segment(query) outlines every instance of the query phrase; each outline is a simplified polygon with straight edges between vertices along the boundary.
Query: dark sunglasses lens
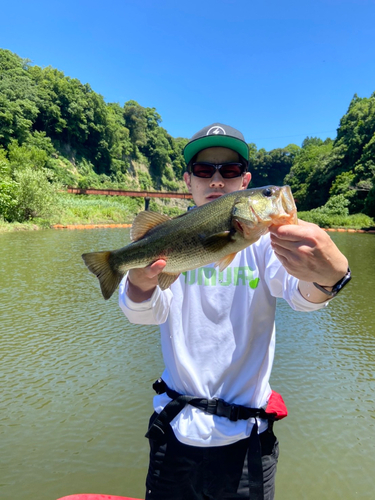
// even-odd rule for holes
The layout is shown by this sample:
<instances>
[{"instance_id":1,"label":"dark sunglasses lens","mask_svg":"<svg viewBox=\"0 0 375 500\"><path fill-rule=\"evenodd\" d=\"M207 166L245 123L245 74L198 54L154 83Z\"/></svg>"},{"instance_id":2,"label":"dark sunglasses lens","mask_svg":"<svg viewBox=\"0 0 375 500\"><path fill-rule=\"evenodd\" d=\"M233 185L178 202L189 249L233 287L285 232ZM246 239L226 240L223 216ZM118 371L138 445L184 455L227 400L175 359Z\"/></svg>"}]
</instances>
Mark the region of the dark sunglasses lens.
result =
<instances>
[{"instance_id":1,"label":"dark sunglasses lens","mask_svg":"<svg viewBox=\"0 0 375 500\"><path fill-rule=\"evenodd\" d=\"M226 163L218 170L223 178L235 178L240 176L244 173L244 168L242 164L238 163ZM201 163L195 163L192 167L192 171L193 175L203 178L211 178L214 174L216 170L215 166L209 164Z\"/></svg>"},{"instance_id":2,"label":"dark sunglasses lens","mask_svg":"<svg viewBox=\"0 0 375 500\"><path fill-rule=\"evenodd\" d=\"M192 167L192 172L195 176L203 178L211 178L214 174L216 170L214 166L210 166L210 165L195 163Z\"/></svg>"},{"instance_id":3,"label":"dark sunglasses lens","mask_svg":"<svg viewBox=\"0 0 375 500\"><path fill-rule=\"evenodd\" d=\"M241 164L237 164L233 163L235 164L229 164L223 165L219 171L223 178L233 178L241 176L243 172L243 168Z\"/></svg>"}]
</instances>

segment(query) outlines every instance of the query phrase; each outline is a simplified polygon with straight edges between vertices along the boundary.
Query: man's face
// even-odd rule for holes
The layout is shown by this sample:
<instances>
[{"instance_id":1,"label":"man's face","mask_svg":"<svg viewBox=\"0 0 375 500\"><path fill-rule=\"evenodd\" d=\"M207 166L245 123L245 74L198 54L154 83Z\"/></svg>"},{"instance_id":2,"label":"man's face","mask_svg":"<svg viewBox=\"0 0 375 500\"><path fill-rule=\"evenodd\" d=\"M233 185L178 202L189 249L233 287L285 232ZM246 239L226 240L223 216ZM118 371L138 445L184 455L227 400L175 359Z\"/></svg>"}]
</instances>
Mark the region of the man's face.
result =
<instances>
[{"instance_id":1,"label":"man's face","mask_svg":"<svg viewBox=\"0 0 375 500\"><path fill-rule=\"evenodd\" d=\"M242 176L234 178L226 179L222 177L218 169L214 174L211 178L200 178L186 172L184 174L184 180L197 206L200 206L212 201L225 194L239 190L246 189L251 179L251 173L245 172ZM216 164L221 164L233 161L234 162L239 162L239 154L230 149L221 147L212 147L199 152L195 161L209 162Z\"/></svg>"}]
</instances>

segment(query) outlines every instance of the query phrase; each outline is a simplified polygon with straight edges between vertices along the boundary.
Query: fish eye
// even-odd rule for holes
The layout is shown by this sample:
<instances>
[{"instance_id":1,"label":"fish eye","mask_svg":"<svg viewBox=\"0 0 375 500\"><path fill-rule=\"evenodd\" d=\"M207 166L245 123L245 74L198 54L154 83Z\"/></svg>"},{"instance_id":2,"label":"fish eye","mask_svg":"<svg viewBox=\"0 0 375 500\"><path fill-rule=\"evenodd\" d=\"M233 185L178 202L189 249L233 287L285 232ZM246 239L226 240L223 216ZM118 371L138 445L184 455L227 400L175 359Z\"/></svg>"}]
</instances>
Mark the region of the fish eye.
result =
<instances>
[{"instance_id":1,"label":"fish eye","mask_svg":"<svg viewBox=\"0 0 375 500\"><path fill-rule=\"evenodd\" d=\"M262 194L267 197L271 197L272 195L272 189L270 188L266 188L264 189Z\"/></svg>"}]
</instances>

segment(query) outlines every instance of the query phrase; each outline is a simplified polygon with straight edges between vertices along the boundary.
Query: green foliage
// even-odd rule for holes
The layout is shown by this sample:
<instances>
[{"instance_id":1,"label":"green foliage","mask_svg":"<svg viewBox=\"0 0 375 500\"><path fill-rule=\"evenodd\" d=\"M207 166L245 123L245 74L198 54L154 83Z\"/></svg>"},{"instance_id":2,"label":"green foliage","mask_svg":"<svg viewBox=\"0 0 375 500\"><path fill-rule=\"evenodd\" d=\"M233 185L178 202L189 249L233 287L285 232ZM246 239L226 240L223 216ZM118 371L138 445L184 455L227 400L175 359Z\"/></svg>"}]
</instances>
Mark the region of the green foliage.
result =
<instances>
[{"instance_id":1,"label":"green foliage","mask_svg":"<svg viewBox=\"0 0 375 500\"><path fill-rule=\"evenodd\" d=\"M11 171L9 163L6 157L5 150L0 147L0 219L10 222L14 220L17 202L16 198L17 188L17 183L12 179L11 175Z\"/></svg>"},{"instance_id":2,"label":"green foliage","mask_svg":"<svg viewBox=\"0 0 375 500\"><path fill-rule=\"evenodd\" d=\"M141 160L149 169L153 189L172 189L174 181L164 169L172 167L175 176L180 179L185 166L182 151L187 139L174 139L160 126L161 118L154 108L143 107L135 101L129 101L122 107L117 103L106 104L102 96L93 91L89 84L83 84L77 79L66 76L60 71L51 67L43 68L34 66L9 51L0 49L0 144L7 149L13 169L21 169L30 166L37 169L47 167L65 185L73 184L88 187L104 185L120 187L131 167L131 160ZM90 173L77 172L85 161L92 166ZM72 168L66 167L65 159L71 162Z\"/></svg>"},{"instance_id":3,"label":"green foliage","mask_svg":"<svg viewBox=\"0 0 375 500\"><path fill-rule=\"evenodd\" d=\"M374 223L373 219L364 214L349 215L348 205L351 202L342 194L331 197L324 206L312 210L308 212L299 212L298 215L303 220L314 223L324 228L350 227L351 228L365 228L372 227Z\"/></svg>"},{"instance_id":4,"label":"green foliage","mask_svg":"<svg viewBox=\"0 0 375 500\"><path fill-rule=\"evenodd\" d=\"M174 191L179 191L180 185L175 179L174 172L171 166L167 165L164 169L164 174L161 179L162 184L167 190Z\"/></svg>"},{"instance_id":5,"label":"green foliage","mask_svg":"<svg viewBox=\"0 0 375 500\"><path fill-rule=\"evenodd\" d=\"M33 146L18 146L17 142L13 141L10 146L7 159L4 150L0 148L0 217L9 222L22 222L40 217L50 217L53 213L57 211L57 196L58 183L52 184L49 180L51 174L44 166L46 159L46 152Z\"/></svg>"},{"instance_id":6,"label":"green foliage","mask_svg":"<svg viewBox=\"0 0 375 500\"><path fill-rule=\"evenodd\" d=\"M319 146L333 142L332 140L328 138L323 142L324 141L320 138L316 137L306 137L302 143L302 149L304 149L310 146Z\"/></svg>"},{"instance_id":7,"label":"green foliage","mask_svg":"<svg viewBox=\"0 0 375 500\"><path fill-rule=\"evenodd\" d=\"M22 170L28 167L37 170L43 169L46 165L48 160L48 155L46 151L35 146L26 143L20 147L15 140L12 140L9 146L8 151L8 156L12 170Z\"/></svg>"},{"instance_id":8,"label":"green foliage","mask_svg":"<svg viewBox=\"0 0 375 500\"><path fill-rule=\"evenodd\" d=\"M285 176L288 174L293 164L294 159L299 150L298 146L290 145L286 148L280 148L272 150L269 152L263 149L261 149L255 153L253 149L249 161L249 169L252 174L251 187L260 187L266 185L283 185Z\"/></svg>"},{"instance_id":9,"label":"green foliage","mask_svg":"<svg viewBox=\"0 0 375 500\"><path fill-rule=\"evenodd\" d=\"M330 190L330 195L336 195L341 194L348 198L350 197L350 193L352 184L355 177L355 174L351 171L347 171L338 175L335 179Z\"/></svg>"},{"instance_id":10,"label":"green foliage","mask_svg":"<svg viewBox=\"0 0 375 500\"><path fill-rule=\"evenodd\" d=\"M341 118L336 140L334 144L334 149L340 152L340 154L335 165L336 176L343 172L350 171L355 174L350 187L356 192L351 197L351 212L363 210L366 205L368 211L369 203L365 202L374 184L375 174L375 92L368 98L359 98L356 94L353 98L349 106L347 113Z\"/></svg>"},{"instance_id":11,"label":"green foliage","mask_svg":"<svg viewBox=\"0 0 375 500\"><path fill-rule=\"evenodd\" d=\"M78 186L79 178L80 177L76 167L71 164L67 159L59 155L48 158L47 167L53 176L54 178L58 179L59 183L63 186Z\"/></svg>"},{"instance_id":12,"label":"green foliage","mask_svg":"<svg viewBox=\"0 0 375 500\"><path fill-rule=\"evenodd\" d=\"M0 145L7 147L11 141L15 139L21 143L27 138L31 131L32 126L38 115L38 107L39 101L36 87L27 70L28 67L22 59L8 50L0 49Z\"/></svg>"},{"instance_id":13,"label":"green foliage","mask_svg":"<svg viewBox=\"0 0 375 500\"><path fill-rule=\"evenodd\" d=\"M336 195L331 197L324 206L319 208L315 209L315 212L326 213L324 214L332 215L345 216L349 215L348 204L349 206L349 200L345 198L341 193L340 195Z\"/></svg>"},{"instance_id":14,"label":"green foliage","mask_svg":"<svg viewBox=\"0 0 375 500\"><path fill-rule=\"evenodd\" d=\"M54 185L89 187L128 188L138 181L141 189L180 190L185 163L182 153L188 139L171 137L161 125L162 120L155 108L144 107L131 99L122 106L118 103L108 103L86 83L82 83L51 67L43 68L36 66L7 50L0 49L0 216L7 220L28 218L48 212L46 205L36 187L38 181L46 190L46 200ZM327 208L312 213L314 217L347 217L342 213L335 216L327 203L330 198L341 195L350 203L346 207L351 215L360 211L374 217L375 209L375 93L368 98L354 96L345 115L341 119L336 140L305 137L301 148L294 144L267 152L263 149L258 150L254 143L249 144L249 160L253 186L290 184L299 210L313 210L323 206ZM143 164L140 169L133 167L137 162ZM30 196L25 193L29 188Z\"/></svg>"},{"instance_id":15,"label":"green foliage","mask_svg":"<svg viewBox=\"0 0 375 500\"><path fill-rule=\"evenodd\" d=\"M9 178L0 177L0 218L1 218L8 222L11 222L15 220L17 216L17 202L16 198L17 194L17 185L14 181Z\"/></svg>"},{"instance_id":16,"label":"green foliage","mask_svg":"<svg viewBox=\"0 0 375 500\"><path fill-rule=\"evenodd\" d=\"M161 181L162 185L167 191L178 192L180 188L180 183L179 183L176 181L167 179L166 176L162 176Z\"/></svg>"},{"instance_id":17,"label":"green foliage","mask_svg":"<svg viewBox=\"0 0 375 500\"><path fill-rule=\"evenodd\" d=\"M319 145L310 144L301 149L295 157L290 171L285 177L285 183L290 185L296 201L299 210L309 210L322 205L328 200L330 183L330 167L329 162L331 157L332 147L332 143Z\"/></svg>"},{"instance_id":18,"label":"green foliage","mask_svg":"<svg viewBox=\"0 0 375 500\"><path fill-rule=\"evenodd\" d=\"M153 185L151 176L150 175L148 172L140 171L138 173L138 178L140 185L140 189L143 190L147 191L151 189Z\"/></svg>"},{"instance_id":19,"label":"green foliage","mask_svg":"<svg viewBox=\"0 0 375 500\"><path fill-rule=\"evenodd\" d=\"M56 158L57 153L53 145L51 138L46 136L46 132L33 131L28 137L25 142L25 145L36 148L43 151L47 154L47 157L55 156Z\"/></svg>"},{"instance_id":20,"label":"green foliage","mask_svg":"<svg viewBox=\"0 0 375 500\"><path fill-rule=\"evenodd\" d=\"M176 217L186 212L186 209L183 209L176 206L172 206L170 207L165 205L161 205L157 203L155 199L151 199L150 202L149 206L149 210L154 212L163 213L168 216L171 217Z\"/></svg>"},{"instance_id":21,"label":"green foliage","mask_svg":"<svg viewBox=\"0 0 375 500\"><path fill-rule=\"evenodd\" d=\"M94 188L100 188L100 183L99 176L94 172L94 168L91 162L85 159L83 159L77 163L77 169L79 173L78 187L86 189L91 187Z\"/></svg>"},{"instance_id":22,"label":"green foliage","mask_svg":"<svg viewBox=\"0 0 375 500\"><path fill-rule=\"evenodd\" d=\"M363 213L359 213L357 214L349 215L347 219L346 226L347 227L357 229L365 229L374 228L375 226L375 218L367 215Z\"/></svg>"},{"instance_id":23,"label":"green foliage","mask_svg":"<svg viewBox=\"0 0 375 500\"><path fill-rule=\"evenodd\" d=\"M311 211L309 212L299 212L298 214L299 218L308 222L311 222L316 224L323 228L339 228L362 229L368 229L374 227L375 224L374 219L364 214L356 214L345 216L332 215L317 213Z\"/></svg>"},{"instance_id":24,"label":"green foliage","mask_svg":"<svg viewBox=\"0 0 375 500\"><path fill-rule=\"evenodd\" d=\"M59 203L60 209L57 221L55 222L63 224L73 224L77 223L84 224L109 223L129 223L134 218L135 214L142 210L144 203L144 199L140 198L117 197L105 196L87 196L81 195L59 194Z\"/></svg>"},{"instance_id":25,"label":"green foliage","mask_svg":"<svg viewBox=\"0 0 375 500\"><path fill-rule=\"evenodd\" d=\"M375 185L374 185L369 192L365 202L364 211L364 213L371 217L375 217Z\"/></svg>"},{"instance_id":26,"label":"green foliage","mask_svg":"<svg viewBox=\"0 0 375 500\"><path fill-rule=\"evenodd\" d=\"M124 106L124 119L134 146L133 152L136 157L140 158L140 154L147 159L150 167L150 173L154 180L155 187L159 187L159 182L168 189L171 181L169 175L166 171L171 164L176 175L182 175L184 164L182 152L183 148L187 141L181 140L175 140L160 126L161 118L154 108L144 108L134 101L127 101ZM167 184L163 183L167 180Z\"/></svg>"},{"instance_id":27,"label":"green foliage","mask_svg":"<svg viewBox=\"0 0 375 500\"><path fill-rule=\"evenodd\" d=\"M180 138L175 139L168 135L168 139L171 147L169 154L172 163L172 167L174 172L175 178L179 180L182 179L184 171L186 170L186 164L183 155L183 150L187 143L188 143L188 139Z\"/></svg>"},{"instance_id":28,"label":"green foliage","mask_svg":"<svg viewBox=\"0 0 375 500\"><path fill-rule=\"evenodd\" d=\"M21 222L40 217L41 218L51 217L57 210L57 186L50 183L47 178L45 171L36 170L28 166L20 170L16 170L14 174L15 180L17 184L16 197L17 203L15 209L15 220Z\"/></svg>"},{"instance_id":29,"label":"green foliage","mask_svg":"<svg viewBox=\"0 0 375 500\"><path fill-rule=\"evenodd\" d=\"M133 145L137 148L137 147L141 147L146 145L147 139L146 135L147 123L146 109L141 106L135 101L132 100L125 103L123 111L123 115L125 122L126 126L129 131L129 135Z\"/></svg>"}]
</instances>

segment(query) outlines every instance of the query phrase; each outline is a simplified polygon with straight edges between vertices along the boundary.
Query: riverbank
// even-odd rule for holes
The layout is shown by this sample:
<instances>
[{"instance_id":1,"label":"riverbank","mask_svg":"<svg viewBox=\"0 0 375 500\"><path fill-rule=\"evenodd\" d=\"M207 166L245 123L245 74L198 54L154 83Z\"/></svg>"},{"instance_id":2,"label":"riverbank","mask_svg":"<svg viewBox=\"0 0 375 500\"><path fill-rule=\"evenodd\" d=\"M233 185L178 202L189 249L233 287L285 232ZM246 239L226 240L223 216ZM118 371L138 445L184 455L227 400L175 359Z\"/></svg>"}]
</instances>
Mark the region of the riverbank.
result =
<instances>
[{"instance_id":1,"label":"riverbank","mask_svg":"<svg viewBox=\"0 0 375 500\"><path fill-rule=\"evenodd\" d=\"M331 232L340 232L359 233L371 233L375 234L375 229L361 229L341 228L323 228L324 231Z\"/></svg>"},{"instance_id":2,"label":"riverbank","mask_svg":"<svg viewBox=\"0 0 375 500\"><path fill-rule=\"evenodd\" d=\"M0 233L4 232L21 231L35 231L49 229L56 229L60 230L64 229L69 230L74 230L116 228L129 228L133 225L129 223L112 223L78 224L62 224L44 225L40 225L33 223L0 223ZM361 233L368 233L375 234L375 228L366 229L344 228L324 228L322 229L328 232L338 232Z\"/></svg>"},{"instance_id":3,"label":"riverbank","mask_svg":"<svg viewBox=\"0 0 375 500\"><path fill-rule=\"evenodd\" d=\"M60 224L56 224L52 226L51 225L51 229L68 229L72 230L83 229L93 229L114 228L128 228L132 226L132 224L74 224L66 225Z\"/></svg>"},{"instance_id":4,"label":"riverbank","mask_svg":"<svg viewBox=\"0 0 375 500\"><path fill-rule=\"evenodd\" d=\"M132 224L91 224L85 225L81 224L73 225L65 225L57 224L53 226L52 225L52 229L92 229L115 228L120 228L118 227L128 228L132 226ZM362 229L340 228L323 228L324 231L331 232L338 232L361 233L371 233L375 234L375 229Z\"/></svg>"}]
</instances>

